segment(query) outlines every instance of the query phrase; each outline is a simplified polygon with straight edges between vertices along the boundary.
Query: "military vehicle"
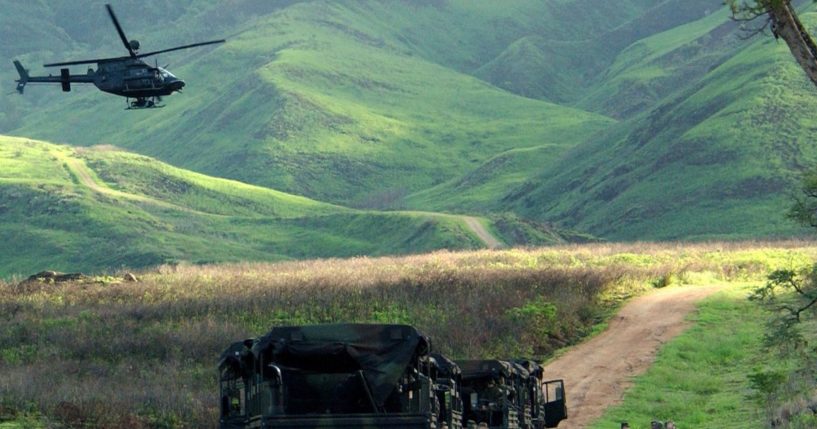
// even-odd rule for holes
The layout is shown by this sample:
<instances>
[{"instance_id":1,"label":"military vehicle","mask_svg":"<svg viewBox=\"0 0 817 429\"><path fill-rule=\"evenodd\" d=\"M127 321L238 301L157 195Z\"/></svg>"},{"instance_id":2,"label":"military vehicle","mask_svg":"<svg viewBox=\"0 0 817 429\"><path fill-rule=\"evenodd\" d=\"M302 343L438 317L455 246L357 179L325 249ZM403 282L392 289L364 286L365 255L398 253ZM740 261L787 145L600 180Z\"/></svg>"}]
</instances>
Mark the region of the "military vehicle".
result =
<instances>
[{"instance_id":1,"label":"military vehicle","mask_svg":"<svg viewBox=\"0 0 817 429\"><path fill-rule=\"evenodd\" d=\"M276 327L263 337L234 343L223 353L219 363L220 387L220 427L224 429L253 428L351 428L460 429L467 428L522 429L538 429L557 426L566 416L563 380L543 382L543 368L534 361L521 359L511 361L491 360L453 361L438 353L431 353L430 340L412 326L391 324L333 324L323 325Z\"/></svg>"},{"instance_id":2,"label":"military vehicle","mask_svg":"<svg viewBox=\"0 0 817 429\"><path fill-rule=\"evenodd\" d=\"M435 389L440 406L440 413L439 420L443 423L443 427L447 427L451 429L462 429L463 403L460 390L461 382L461 371L458 365L453 361L438 353L432 353L431 358L434 363L433 367L432 378L435 382Z\"/></svg>"},{"instance_id":3,"label":"military vehicle","mask_svg":"<svg viewBox=\"0 0 817 429\"><path fill-rule=\"evenodd\" d=\"M31 76L19 61L13 61L20 77L17 81L17 91L22 95L26 85L30 83L60 83L63 91L70 92L72 83L92 83L101 91L125 97L128 109L137 109L163 107L160 103L163 97L181 91L186 83L166 69L158 66L158 62L152 67L140 59L163 53L213 44L224 43L223 39L197 43L145 53L139 53L140 43L136 40L128 40L110 4L105 7L129 56L64 62L43 65L46 67L54 67L97 63L97 70L89 69L86 74L72 75L69 68L62 68L59 76Z\"/></svg>"},{"instance_id":4,"label":"military vehicle","mask_svg":"<svg viewBox=\"0 0 817 429\"><path fill-rule=\"evenodd\" d=\"M525 423L521 426L539 429L545 427L557 427L559 423L567 418L567 412L564 394L564 384L563 380L544 381L544 368L536 362L528 359L517 359L513 361L514 365L520 366L529 376L520 378L519 398L518 407L525 410Z\"/></svg>"},{"instance_id":5,"label":"military vehicle","mask_svg":"<svg viewBox=\"0 0 817 429\"><path fill-rule=\"evenodd\" d=\"M328 325L276 327L263 337L232 344L223 354L220 363L221 428L344 428L373 429L377 428L434 429L445 427L456 429L461 427L457 409L456 370L447 366L450 362L430 357L430 340L411 326L401 325L334 324Z\"/></svg>"},{"instance_id":6,"label":"military vehicle","mask_svg":"<svg viewBox=\"0 0 817 429\"><path fill-rule=\"evenodd\" d=\"M465 399L464 412L464 420L468 428L475 428L481 425L491 428L516 429L520 428L518 412L515 404L516 388L512 383L515 370L510 363L498 360L461 360L455 362L460 366L462 373L462 382L461 393Z\"/></svg>"},{"instance_id":7,"label":"military vehicle","mask_svg":"<svg viewBox=\"0 0 817 429\"><path fill-rule=\"evenodd\" d=\"M555 380L546 382L542 380L543 370L537 363L527 360L507 361L499 360L465 360L456 362L462 371L461 394L464 399L464 410L463 417L466 427L471 428L485 427L493 429L522 429L552 427L557 427L560 421L567 418L563 380Z\"/></svg>"}]
</instances>

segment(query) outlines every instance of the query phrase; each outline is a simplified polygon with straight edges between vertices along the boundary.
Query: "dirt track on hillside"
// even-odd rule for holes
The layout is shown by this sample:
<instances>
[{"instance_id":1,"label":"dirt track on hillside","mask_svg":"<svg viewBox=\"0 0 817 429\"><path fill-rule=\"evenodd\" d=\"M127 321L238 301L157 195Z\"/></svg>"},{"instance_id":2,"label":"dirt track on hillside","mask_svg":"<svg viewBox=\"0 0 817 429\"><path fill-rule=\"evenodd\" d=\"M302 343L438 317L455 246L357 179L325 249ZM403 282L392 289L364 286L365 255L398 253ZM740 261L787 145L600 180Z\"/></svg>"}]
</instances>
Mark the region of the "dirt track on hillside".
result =
<instances>
[{"instance_id":1,"label":"dirt track on hillside","mask_svg":"<svg viewBox=\"0 0 817 429\"><path fill-rule=\"evenodd\" d=\"M462 216L462 218L466 224L485 244L490 249L495 249L503 247L503 244L481 224L479 220L476 218L468 216Z\"/></svg>"},{"instance_id":2,"label":"dirt track on hillside","mask_svg":"<svg viewBox=\"0 0 817 429\"><path fill-rule=\"evenodd\" d=\"M632 385L631 381L634 376L644 373L652 363L660 347L665 343L679 334L689 325L685 320L686 316L694 310L697 302L720 289L715 286L689 286L663 289L635 299L626 304L610 323L605 332L572 349L546 366L545 373L547 379L564 378L569 419L559 425L559 429L584 428L601 416L606 408L620 402L625 391Z\"/></svg>"},{"instance_id":3,"label":"dirt track on hillside","mask_svg":"<svg viewBox=\"0 0 817 429\"><path fill-rule=\"evenodd\" d=\"M156 199L141 195L133 194L116 190L96 182L91 175L91 170L84 161L76 158L70 158L66 157L63 160L70 173L74 175L80 183L97 193L117 198L149 204L171 210L175 210L207 216L223 216L214 214L198 211L187 207L177 205Z\"/></svg>"}]
</instances>

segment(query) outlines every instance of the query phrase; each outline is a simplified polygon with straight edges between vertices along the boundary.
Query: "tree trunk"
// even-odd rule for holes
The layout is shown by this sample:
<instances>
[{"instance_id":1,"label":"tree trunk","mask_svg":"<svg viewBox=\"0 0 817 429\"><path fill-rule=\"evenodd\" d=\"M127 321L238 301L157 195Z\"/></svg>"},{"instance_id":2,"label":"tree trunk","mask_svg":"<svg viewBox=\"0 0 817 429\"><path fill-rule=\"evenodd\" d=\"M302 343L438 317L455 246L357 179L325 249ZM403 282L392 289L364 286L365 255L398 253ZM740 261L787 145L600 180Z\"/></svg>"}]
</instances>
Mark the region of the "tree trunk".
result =
<instances>
[{"instance_id":1,"label":"tree trunk","mask_svg":"<svg viewBox=\"0 0 817 429\"><path fill-rule=\"evenodd\" d=\"M800 21L789 0L784 0L780 2L774 2L768 5L767 9L772 21L772 29L775 35L780 37L785 41L796 60L814 85L817 86L817 46L814 41Z\"/></svg>"}]
</instances>

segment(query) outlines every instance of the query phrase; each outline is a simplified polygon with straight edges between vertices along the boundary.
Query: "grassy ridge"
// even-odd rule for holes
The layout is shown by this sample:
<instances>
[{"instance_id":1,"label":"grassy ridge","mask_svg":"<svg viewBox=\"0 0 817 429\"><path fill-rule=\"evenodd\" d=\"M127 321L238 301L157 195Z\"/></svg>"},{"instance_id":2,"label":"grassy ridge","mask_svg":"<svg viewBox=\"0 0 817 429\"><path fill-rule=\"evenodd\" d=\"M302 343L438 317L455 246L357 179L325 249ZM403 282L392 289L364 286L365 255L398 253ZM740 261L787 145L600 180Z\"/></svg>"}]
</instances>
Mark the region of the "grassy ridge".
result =
<instances>
[{"instance_id":1,"label":"grassy ridge","mask_svg":"<svg viewBox=\"0 0 817 429\"><path fill-rule=\"evenodd\" d=\"M274 325L337 322L397 322L414 324L433 338L434 348L456 357L527 355L541 358L589 333L622 299L666 283L759 279L772 268L808 264L817 254L815 247L807 243L779 243L713 244L693 246L644 244L572 246L545 249L452 253L444 252L408 257L203 266L169 266L139 274L140 283L121 283L109 277L78 284L0 284L0 373L0 412L7 418L26 415L53 422L84 422L98 427L215 426L217 414L215 361L224 347L237 339L260 335Z\"/></svg>"},{"instance_id":2,"label":"grassy ridge","mask_svg":"<svg viewBox=\"0 0 817 429\"><path fill-rule=\"evenodd\" d=\"M443 248L477 248L483 245L459 218L431 213L381 213L353 210L242 183L209 177L172 167L143 156L105 148L79 150L30 140L1 137L0 146L0 238L5 244L0 249L0 277L16 274L30 274L47 268L68 271L95 271L155 265L177 261L208 262L219 261L264 260L368 254L389 254L426 251Z\"/></svg>"},{"instance_id":3,"label":"grassy ridge","mask_svg":"<svg viewBox=\"0 0 817 429\"><path fill-rule=\"evenodd\" d=\"M507 195L505 202L514 204L523 215L536 216L612 239L629 239L646 236L660 239L712 237L739 237L803 233L796 224L785 221L782 214L790 203L789 194L799 187L799 173L817 160L817 152L811 144L814 124L811 113L816 106L810 86L784 46L765 39L759 40L718 66L703 78L682 88L653 110L616 126L613 131L569 152L558 164L560 168L544 172L540 179L531 181Z\"/></svg>"}]
</instances>

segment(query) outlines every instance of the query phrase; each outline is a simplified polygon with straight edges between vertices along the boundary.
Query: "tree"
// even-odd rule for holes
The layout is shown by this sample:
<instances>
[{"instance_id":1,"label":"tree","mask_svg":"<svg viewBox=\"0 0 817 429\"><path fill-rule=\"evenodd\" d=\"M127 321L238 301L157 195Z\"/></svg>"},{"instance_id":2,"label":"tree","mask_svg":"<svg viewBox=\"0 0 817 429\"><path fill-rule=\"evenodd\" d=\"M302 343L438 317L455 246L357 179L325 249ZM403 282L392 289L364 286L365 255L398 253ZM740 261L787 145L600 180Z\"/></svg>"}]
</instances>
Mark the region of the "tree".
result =
<instances>
[{"instance_id":1,"label":"tree","mask_svg":"<svg viewBox=\"0 0 817 429\"><path fill-rule=\"evenodd\" d=\"M798 350L808 345L801 332L800 328L805 316L813 316L817 299L817 266L805 269L797 270L783 269L772 272L768 277L768 281L766 285L755 290L750 298L765 303L775 315L770 322L770 329L767 335L767 345L781 348L788 351Z\"/></svg>"},{"instance_id":2,"label":"tree","mask_svg":"<svg viewBox=\"0 0 817 429\"><path fill-rule=\"evenodd\" d=\"M776 270L768 276L768 283L764 286L755 290L752 296L753 299L768 305L776 315L771 324L774 329L770 331L768 341L777 345L786 345L798 347L803 339L798 330L804 317L817 315L817 263L814 266L797 270L787 269ZM802 195L794 197L794 202L787 215L791 219L810 227L817 228L817 169L808 172L804 175L802 187Z\"/></svg>"},{"instance_id":3,"label":"tree","mask_svg":"<svg viewBox=\"0 0 817 429\"><path fill-rule=\"evenodd\" d=\"M790 0L724 0L730 8L734 19L740 21L754 21L762 18L766 21L755 31L759 32L769 27L776 38L782 38L788 46L792 54L813 84L817 87L817 45L800 20Z\"/></svg>"},{"instance_id":4,"label":"tree","mask_svg":"<svg viewBox=\"0 0 817 429\"><path fill-rule=\"evenodd\" d=\"M788 217L806 226L817 228L817 170L813 170L804 174L801 195L794 197L794 202L788 213Z\"/></svg>"},{"instance_id":5,"label":"tree","mask_svg":"<svg viewBox=\"0 0 817 429\"><path fill-rule=\"evenodd\" d=\"M789 369L785 371L759 369L747 376L756 393L754 397L766 409L771 427L784 428L814 428L817 422L817 347L814 343L814 325L817 314L817 264L811 267L776 270L769 275L767 284L755 289L750 298L767 306L771 313L766 336L766 344L770 349L778 352L778 357L789 361ZM797 197L788 214L789 217L811 227L817 228L817 169L805 174L801 196Z\"/></svg>"}]
</instances>

